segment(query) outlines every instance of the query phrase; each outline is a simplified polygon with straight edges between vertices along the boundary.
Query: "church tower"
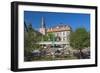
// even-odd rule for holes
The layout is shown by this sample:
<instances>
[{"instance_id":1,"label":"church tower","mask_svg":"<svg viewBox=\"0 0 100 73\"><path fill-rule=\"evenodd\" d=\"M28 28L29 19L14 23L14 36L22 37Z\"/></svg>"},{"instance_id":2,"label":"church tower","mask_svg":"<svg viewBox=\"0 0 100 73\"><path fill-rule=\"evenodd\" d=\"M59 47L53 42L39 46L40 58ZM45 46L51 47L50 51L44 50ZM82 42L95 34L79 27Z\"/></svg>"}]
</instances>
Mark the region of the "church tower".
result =
<instances>
[{"instance_id":1,"label":"church tower","mask_svg":"<svg viewBox=\"0 0 100 73\"><path fill-rule=\"evenodd\" d=\"M42 17L41 22L41 26L39 30L41 34L42 33L44 36L46 33L46 27L44 17Z\"/></svg>"}]
</instances>

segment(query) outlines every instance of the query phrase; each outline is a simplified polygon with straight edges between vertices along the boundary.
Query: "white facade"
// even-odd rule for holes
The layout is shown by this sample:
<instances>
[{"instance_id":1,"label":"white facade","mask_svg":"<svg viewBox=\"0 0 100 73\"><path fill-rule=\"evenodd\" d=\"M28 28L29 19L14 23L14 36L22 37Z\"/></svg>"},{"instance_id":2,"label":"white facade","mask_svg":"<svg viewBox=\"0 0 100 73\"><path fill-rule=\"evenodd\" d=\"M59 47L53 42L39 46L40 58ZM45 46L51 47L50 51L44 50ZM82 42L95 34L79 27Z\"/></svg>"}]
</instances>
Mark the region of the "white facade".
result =
<instances>
[{"instance_id":1,"label":"white facade","mask_svg":"<svg viewBox=\"0 0 100 73\"><path fill-rule=\"evenodd\" d=\"M66 24L58 24L58 26L49 28L46 28L46 26L44 18L42 16L41 24L41 28L39 30L40 33L44 35L47 35L47 33L53 33L55 37L56 41L54 42L69 42L69 37L71 29L71 27Z\"/></svg>"},{"instance_id":2,"label":"white facade","mask_svg":"<svg viewBox=\"0 0 100 73\"><path fill-rule=\"evenodd\" d=\"M57 37L57 36L61 38L61 41L68 41L69 39L70 31L61 31L57 32L54 32L55 36Z\"/></svg>"},{"instance_id":3,"label":"white facade","mask_svg":"<svg viewBox=\"0 0 100 73\"><path fill-rule=\"evenodd\" d=\"M47 33L53 33L55 36L56 37L60 38L59 41L65 41L69 42L69 37L71 30L71 28L67 25L61 25L63 26L59 25L61 26L57 26L54 28L47 29Z\"/></svg>"}]
</instances>

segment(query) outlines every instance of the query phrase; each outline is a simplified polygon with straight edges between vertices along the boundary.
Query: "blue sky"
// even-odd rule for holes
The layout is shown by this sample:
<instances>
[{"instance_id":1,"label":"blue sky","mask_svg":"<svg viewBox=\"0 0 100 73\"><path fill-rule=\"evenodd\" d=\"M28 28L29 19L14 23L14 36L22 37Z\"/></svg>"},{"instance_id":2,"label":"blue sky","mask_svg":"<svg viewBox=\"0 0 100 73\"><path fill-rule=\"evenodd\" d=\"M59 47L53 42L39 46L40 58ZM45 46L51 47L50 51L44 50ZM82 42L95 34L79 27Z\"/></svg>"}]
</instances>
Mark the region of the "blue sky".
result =
<instances>
[{"instance_id":1,"label":"blue sky","mask_svg":"<svg viewBox=\"0 0 100 73\"><path fill-rule=\"evenodd\" d=\"M90 14L76 13L60 13L56 12L58 13L54 12L43 12L29 11L24 11L24 22L25 20L26 24L30 24L31 23L34 29L35 28L37 31L41 26L41 21L42 17L44 17L46 26L48 28L53 27L60 24L63 24L71 26L72 29L75 30L80 27L82 27L86 28L87 31L90 31Z\"/></svg>"}]
</instances>

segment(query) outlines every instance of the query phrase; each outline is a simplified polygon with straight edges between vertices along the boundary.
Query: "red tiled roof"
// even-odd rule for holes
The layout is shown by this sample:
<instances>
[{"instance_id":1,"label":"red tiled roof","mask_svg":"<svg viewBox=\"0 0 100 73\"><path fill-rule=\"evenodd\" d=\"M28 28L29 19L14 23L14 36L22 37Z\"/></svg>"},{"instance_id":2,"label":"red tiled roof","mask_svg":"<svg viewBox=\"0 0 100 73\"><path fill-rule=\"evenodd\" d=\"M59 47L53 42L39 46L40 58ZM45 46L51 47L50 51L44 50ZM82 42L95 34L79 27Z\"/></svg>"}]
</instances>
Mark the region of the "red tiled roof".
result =
<instances>
[{"instance_id":1,"label":"red tiled roof","mask_svg":"<svg viewBox=\"0 0 100 73\"><path fill-rule=\"evenodd\" d=\"M70 31L72 29L68 26L58 26L54 28L51 28L47 29L47 32L55 32L66 31Z\"/></svg>"}]
</instances>

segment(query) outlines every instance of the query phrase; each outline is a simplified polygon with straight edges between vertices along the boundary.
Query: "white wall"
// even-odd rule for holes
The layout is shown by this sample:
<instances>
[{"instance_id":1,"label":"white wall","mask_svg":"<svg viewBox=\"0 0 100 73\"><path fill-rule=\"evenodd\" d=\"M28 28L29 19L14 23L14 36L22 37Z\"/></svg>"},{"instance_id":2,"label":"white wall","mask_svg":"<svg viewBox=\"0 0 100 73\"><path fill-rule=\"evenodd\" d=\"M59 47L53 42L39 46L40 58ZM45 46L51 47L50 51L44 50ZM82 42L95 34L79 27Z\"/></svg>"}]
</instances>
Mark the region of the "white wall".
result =
<instances>
[{"instance_id":1,"label":"white wall","mask_svg":"<svg viewBox=\"0 0 100 73\"><path fill-rule=\"evenodd\" d=\"M10 28L11 30L10 23L11 16L10 13L10 2L15 0L2 0L0 2L0 73L11 73L10 69L9 71L10 67L10 44L11 46L10 41ZM97 13L100 13L100 4L99 6L100 0L20 0L23 1L31 1L38 2L53 3L57 3L68 4L72 4L87 5L97 5L99 10L98 10L99 12ZM62 73L60 72L67 73L65 72L70 73L88 73L86 72L90 73L94 72L92 73L99 73L100 71L100 66L97 67L86 68L82 68L66 69L55 70L51 70L47 71L49 70L41 71L34 71L37 73L41 73L39 72L44 73L56 73L54 72L58 73ZM100 47L99 49L98 47L98 51L100 52ZM100 28L100 25L97 26ZM97 36L100 37L100 34ZM97 55L99 55L100 57L100 53ZM99 56L99 60L100 62L100 58ZM100 16L100 14L97 15ZM32 71L29 72L32 73ZM99 38L98 40L100 40ZM16 0L17 1L19 0ZM99 20L99 17L98 18ZM100 32L100 29L99 30Z\"/></svg>"}]
</instances>

